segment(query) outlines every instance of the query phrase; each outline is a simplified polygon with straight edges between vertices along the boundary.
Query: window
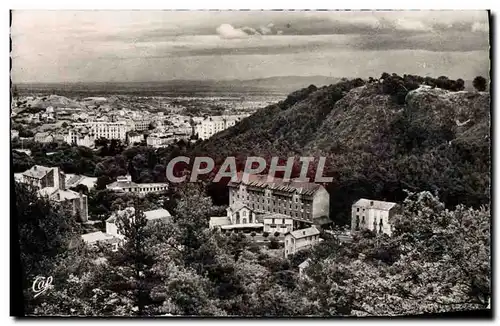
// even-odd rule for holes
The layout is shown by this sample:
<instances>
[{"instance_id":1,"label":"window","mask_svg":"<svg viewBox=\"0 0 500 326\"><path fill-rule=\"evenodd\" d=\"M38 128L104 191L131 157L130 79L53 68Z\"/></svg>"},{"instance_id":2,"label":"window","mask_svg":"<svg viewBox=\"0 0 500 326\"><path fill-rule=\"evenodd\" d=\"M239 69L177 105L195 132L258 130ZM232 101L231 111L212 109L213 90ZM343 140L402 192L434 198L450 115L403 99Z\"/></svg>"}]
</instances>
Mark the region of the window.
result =
<instances>
[{"instance_id":1,"label":"window","mask_svg":"<svg viewBox=\"0 0 500 326\"><path fill-rule=\"evenodd\" d=\"M359 210L361 209L357 208L357 212L359 212Z\"/></svg>"}]
</instances>

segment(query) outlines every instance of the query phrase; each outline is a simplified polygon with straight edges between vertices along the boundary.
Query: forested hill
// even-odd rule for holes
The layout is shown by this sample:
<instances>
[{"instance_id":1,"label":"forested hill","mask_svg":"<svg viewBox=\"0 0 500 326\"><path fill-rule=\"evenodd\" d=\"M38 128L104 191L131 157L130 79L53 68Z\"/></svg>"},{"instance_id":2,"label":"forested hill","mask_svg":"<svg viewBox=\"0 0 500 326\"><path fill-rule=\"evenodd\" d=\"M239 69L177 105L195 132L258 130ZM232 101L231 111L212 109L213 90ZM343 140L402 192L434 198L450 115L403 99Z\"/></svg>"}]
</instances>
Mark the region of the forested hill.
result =
<instances>
[{"instance_id":1,"label":"forested hill","mask_svg":"<svg viewBox=\"0 0 500 326\"><path fill-rule=\"evenodd\" d=\"M200 143L187 154L192 155L205 155L214 157L219 165L227 156L236 156L241 163L248 156L279 157L300 156L327 156L325 174L334 178L332 183L325 185L331 196L331 217L339 224L348 222L349 206L360 197L399 201L405 197L404 190L419 191L428 190L437 194L450 207L459 203L474 206L490 203L490 101L488 92L464 91L464 80L450 80L443 76L436 79L407 75L403 77L385 74L383 79L366 81L359 79L342 81L336 84L318 88L313 85L290 94L285 101L263 108L238 124Z\"/></svg>"}]
</instances>

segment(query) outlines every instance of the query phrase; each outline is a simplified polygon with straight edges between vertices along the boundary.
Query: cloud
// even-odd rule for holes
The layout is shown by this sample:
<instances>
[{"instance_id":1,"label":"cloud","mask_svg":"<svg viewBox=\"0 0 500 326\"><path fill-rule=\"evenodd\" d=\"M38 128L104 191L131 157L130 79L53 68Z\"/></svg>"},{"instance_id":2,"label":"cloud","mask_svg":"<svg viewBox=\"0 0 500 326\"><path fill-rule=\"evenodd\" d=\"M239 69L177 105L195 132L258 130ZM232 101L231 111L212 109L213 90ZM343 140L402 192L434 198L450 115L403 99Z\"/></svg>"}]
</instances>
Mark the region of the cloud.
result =
<instances>
[{"instance_id":1,"label":"cloud","mask_svg":"<svg viewBox=\"0 0 500 326\"><path fill-rule=\"evenodd\" d=\"M237 29L232 26L233 25L227 24L221 24L220 26L216 28L216 31L218 35L222 38L227 39L237 39L246 38L250 36L246 32L241 29Z\"/></svg>"},{"instance_id":2,"label":"cloud","mask_svg":"<svg viewBox=\"0 0 500 326\"><path fill-rule=\"evenodd\" d=\"M13 75L16 80L87 80L106 79L108 75L118 80L168 78L191 78L198 73L216 79L239 69L242 79L282 73L291 74L308 74L308 69L322 71L329 67L337 75L336 69L347 69L337 74L364 76L371 71L388 70L386 65L404 59L403 55L389 57L396 52L410 56L417 51L425 51L425 62L436 61L435 71L439 71L439 62L443 62L444 75L447 70L460 72L466 61L468 66L474 51L480 54L482 65L488 67L488 12L482 11L283 11L18 11L14 10L11 31L12 41ZM414 62L408 60L401 64L400 69L411 71ZM339 51L352 54L352 60L347 56L337 61ZM205 66L210 63L226 68L219 71ZM370 70L365 70L363 59L370 60ZM456 58L452 62L457 68L444 60L449 57ZM285 57L293 59L293 64L283 63Z\"/></svg>"},{"instance_id":3,"label":"cloud","mask_svg":"<svg viewBox=\"0 0 500 326\"><path fill-rule=\"evenodd\" d=\"M395 21L395 28L399 30L416 31L428 31L432 29L431 26L429 26L425 25L422 21L399 19Z\"/></svg>"},{"instance_id":4,"label":"cloud","mask_svg":"<svg viewBox=\"0 0 500 326\"><path fill-rule=\"evenodd\" d=\"M489 31L489 27L488 23L485 23L475 22L471 27L472 32L487 32Z\"/></svg>"}]
</instances>

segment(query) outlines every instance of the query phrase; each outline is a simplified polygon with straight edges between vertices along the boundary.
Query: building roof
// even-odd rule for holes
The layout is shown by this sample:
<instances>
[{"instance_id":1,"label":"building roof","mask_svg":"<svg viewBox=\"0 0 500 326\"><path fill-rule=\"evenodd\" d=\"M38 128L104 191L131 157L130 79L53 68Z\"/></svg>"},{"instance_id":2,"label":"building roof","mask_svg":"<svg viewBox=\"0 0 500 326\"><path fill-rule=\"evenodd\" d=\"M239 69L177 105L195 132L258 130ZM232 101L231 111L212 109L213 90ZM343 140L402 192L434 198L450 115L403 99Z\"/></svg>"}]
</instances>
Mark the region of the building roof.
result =
<instances>
[{"instance_id":1,"label":"building roof","mask_svg":"<svg viewBox=\"0 0 500 326\"><path fill-rule=\"evenodd\" d=\"M90 189L94 187L97 181L97 178L93 177L89 177L81 175L75 174L66 174L66 186L69 187L73 187L79 184L82 184L86 186Z\"/></svg>"},{"instance_id":2,"label":"building roof","mask_svg":"<svg viewBox=\"0 0 500 326\"><path fill-rule=\"evenodd\" d=\"M117 188L128 188L139 187L138 184L135 183L131 181L116 181L106 186L106 188L110 189Z\"/></svg>"},{"instance_id":3,"label":"building roof","mask_svg":"<svg viewBox=\"0 0 500 326\"><path fill-rule=\"evenodd\" d=\"M14 173L14 177L15 181L21 182L23 179L23 173Z\"/></svg>"},{"instance_id":4,"label":"building roof","mask_svg":"<svg viewBox=\"0 0 500 326\"><path fill-rule=\"evenodd\" d=\"M239 224L223 225L222 224L221 229L229 229L248 228L260 228L264 226L262 223L248 223L244 224Z\"/></svg>"},{"instance_id":5,"label":"building roof","mask_svg":"<svg viewBox=\"0 0 500 326\"><path fill-rule=\"evenodd\" d=\"M358 207L368 208L372 208L382 210L389 210L398 204L392 202L380 201L361 198L357 202L353 204L353 206Z\"/></svg>"},{"instance_id":6,"label":"building roof","mask_svg":"<svg viewBox=\"0 0 500 326\"><path fill-rule=\"evenodd\" d=\"M140 183L136 185L143 188L148 187L168 187L168 183Z\"/></svg>"},{"instance_id":7,"label":"building roof","mask_svg":"<svg viewBox=\"0 0 500 326\"><path fill-rule=\"evenodd\" d=\"M210 217L209 226L212 227L217 226L230 225L231 223L231 222L227 216L223 216L221 217Z\"/></svg>"},{"instance_id":8,"label":"building roof","mask_svg":"<svg viewBox=\"0 0 500 326\"><path fill-rule=\"evenodd\" d=\"M311 260L312 259L308 258L300 264L298 265L299 269L303 269L308 267L310 264Z\"/></svg>"},{"instance_id":9,"label":"building roof","mask_svg":"<svg viewBox=\"0 0 500 326\"><path fill-rule=\"evenodd\" d=\"M171 215L167 210L163 209L157 209L155 210L145 211L144 213L146 217L147 220L153 220L165 218L171 218Z\"/></svg>"},{"instance_id":10,"label":"building roof","mask_svg":"<svg viewBox=\"0 0 500 326\"><path fill-rule=\"evenodd\" d=\"M23 173L24 176L30 177L34 178L39 179L43 178L52 168L47 167L38 165L36 165L24 172Z\"/></svg>"},{"instance_id":11,"label":"building roof","mask_svg":"<svg viewBox=\"0 0 500 326\"><path fill-rule=\"evenodd\" d=\"M48 132L39 132L35 134L34 137L46 137L52 135Z\"/></svg>"},{"instance_id":12,"label":"building roof","mask_svg":"<svg viewBox=\"0 0 500 326\"><path fill-rule=\"evenodd\" d=\"M296 239L298 239L310 236L319 235L320 233L320 231L315 227L313 226L309 228L296 230L288 233L289 234Z\"/></svg>"},{"instance_id":13,"label":"building roof","mask_svg":"<svg viewBox=\"0 0 500 326\"><path fill-rule=\"evenodd\" d=\"M292 179L289 181L285 181L281 178L274 178L272 182L267 182L268 175L248 174L248 182L243 180L244 172L237 172L237 180L229 182L228 186L237 186L242 183L249 186L260 188L267 188L273 190L292 193L296 192L300 194L307 195L313 195L319 188L320 190L321 185L315 183L300 181L296 179Z\"/></svg>"},{"instance_id":14,"label":"building roof","mask_svg":"<svg viewBox=\"0 0 500 326\"><path fill-rule=\"evenodd\" d=\"M108 234L101 231L97 231L97 232L88 233L81 236L84 242L88 244L92 244L101 241L111 240L115 238L113 235Z\"/></svg>"},{"instance_id":15,"label":"building roof","mask_svg":"<svg viewBox=\"0 0 500 326\"><path fill-rule=\"evenodd\" d=\"M266 213L261 216L262 219L267 219L271 218L278 219L294 219L291 216L279 213Z\"/></svg>"},{"instance_id":16,"label":"building roof","mask_svg":"<svg viewBox=\"0 0 500 326\"><path fill-rule=\"evenodd\" d=\"M228 210L234 212L236 212L246 207L246 208L251 209L245 203L238 201L232 205L228 207Z\"/></svg>"},{"instance_id":17,"label":"building roof","mask_svg":"<svg viewBox=\"0 0 500 326\"><path fill-rule=\"evenodd\" d=\"M42 189L38 192L42 195L48 195L50 199L58 201L64 201L69 200L76 199L80 198L80 194L74 191L70 190L63 190L53 187L47 187ZM84 196L86 195L81 195Z\"/></svg>"},{"instance_id":18,"label":"building roof","mask_svg":"<svg viewBox=\"0 0 500 326\"><path fill-rule=\"evenodd\" d=\"M157 210L144 211L144 214L147 220L154 220L166 218L164 219L170 219L171 215L167 210L163 209L155 209ZM105 221L109 223L114 223L116 219L117 216L120 216L126 213L130 214L130 216L133 216L135 209L134 207L127 207L127 208L113 212L111 216Z\"/></svg>"}]
</instances>

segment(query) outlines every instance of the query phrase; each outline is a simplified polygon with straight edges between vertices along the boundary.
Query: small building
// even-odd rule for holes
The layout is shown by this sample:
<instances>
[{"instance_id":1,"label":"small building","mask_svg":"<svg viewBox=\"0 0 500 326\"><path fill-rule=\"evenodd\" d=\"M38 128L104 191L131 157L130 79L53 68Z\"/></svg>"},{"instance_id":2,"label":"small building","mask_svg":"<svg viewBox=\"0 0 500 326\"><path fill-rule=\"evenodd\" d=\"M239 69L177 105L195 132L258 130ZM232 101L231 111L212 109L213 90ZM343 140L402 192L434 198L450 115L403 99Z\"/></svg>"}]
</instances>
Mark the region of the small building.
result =
<instances>
[{"instance_id":1,"label":"small building","mask_svg":"<svg viewBox=\"0 0 500 326\"><path fill-rule=\"evenodd\" d=\"M106 188L114 191L121 192L127 192L136 193L142 195L149 193L156 192L160 192L168 190L168 183L142 183L140 184L132 182L130 174L125 176L119 176L116 181L106 186Z\"/></svg>"},{"instance_id":2,"label":"small building","mask_svg":"<svg viewBox=\"0 0 500 326\"><path fill-rule=\"evenodd\" d=\"M71 211L73 215L78 217L80 221L85 222L88 220L88 203L86 195L67 189L65 174L57 167L48 167L36 165L30 169L22 173L22 177L20 178L20 182L33 185L34 187L38 188L38 195L47 197L53 201L58 202Z\"/></svg>"},{"instance_id":3,"label":"small building","mask_svg":"<svg viewBox=\"0 0 500 326\"><path fill-rule=\"evenodd\" d=\"M118 244L119 246L120 239L117 238L110 234L105 233L101 231L96 231L98 232L93 232L85 234L84 233L81 237L85 244L91 246L96 246L99 244L106 244L111 245L113 249L111 250L116 251L118 248Z\"/></svg>"},{"instance_id":4,"label":"small building","mask_svg":"<svg viewBox=\"0 0 500 326\"><path fill-rule=\"evenodd\" d=\"M306 277L305 270L310 266L311 260L312 259L308 258L300 264L298 265L299 273L299 277L303 278Z\"/></svg>"},{"instance_id":5,"label":"small building","mask_svg":"<svg viewBox=\"0 0 500 326\"><path fill-rule=\"evenodd\" d=\"M52 135L47 132L39 132L34 135L34 140L35 142L46 143L50 143L54 140Z\"/></svg>"},{"instance_id":6,"label":"small building","mask_svg":"<svg viewBox=\"0 0 500 326\"><path fill-rule=\"evenodd\" d=\"M352 232L364 229L368 229L377 233L384 233L390 236L392 233L392 227L390 223L391 218L395 215L399 207L396 203L366 199L362 198L357 201L352 205L351 226Z\"/></svg>"},{"instance_id":7,"label":"small building","mask_svg":"<svg viewBox=\"0 0 500 326\"><path fill-rule=\"evenodd\" d=\"M301 229L290 232L285 235L285 258L291 255L296 253L297 251L312 247L314 245L320 241L319 237L320 231L314 226L305 229Z\"/></svg>"},{"instance_id":8,"label":"small building","mask_svg":"<svg viewBox=\"0 0 500 326\"><path fill-rule=\"evenodd\" d=\"M124 209L113 213L106 221L106 233L111 235L119 239L124 239L125 237L119 230L116 222L118 218L133 218L135 213L134 207L128 207ZM155 209L157 210L144 211L144 214L148 222L146 223L151 223L154 221L171 222L171 214L167 210L163 209Z\"/></svg>"},{"instance_id":9,"label":"small building","mask_svg":"<svg viewBox=\"0 0 500 326\"><path fill-rule=\"evenodd\" d=\"M63 172L58 169L60 168L54 167L53 168L37 165L36 165L22 173L23 175L23 182L30 184L34 186L40 190L46 187L53 187L57 189L65 189L65 176Z\"/></svg>"},{"instance_id":10,"label":"small building","mask_svg":"<svg viewBox=\"0 0 500 326\"><path fill-rule=\"evenodd\" d=\"M131 145L132 145L136 143L141 143L145 139L143 134L135 132L129 132L127 135L128 144Z\"/></svg>"},{"instance_id":11,"label":"small building","mask_svg":"<svg viewBox=\"0 0 500 326\"><path fill-rule=\"evenodd\" d=\"M209 228L213 229L214 228L221 228L222 226L231 225L231 223L230 219L226 216L223 216L219 217L210 217L209 224Z\"/></svg>"},{"instance_id":12,"label":"small building","mask_svg":"<svg viewBox=\"0 0 500 326\"><path fill-rule=\"evenodd\" d=\"M40 190L39 193L42 196L46 196L51 200L60 203L64 207L70 210L71 214L76 217L78 217L79 221L84 222L88 222L88 203L87 196L81 193L78 193L74 191L55 188L53 187L47 187Z\"/></svg>"},{"instance_id":13,"label":"small building","mask_svg":"<svg viewBox=\"0 0 500 326\"><path fill-rule=\"evenodd\" d=\"M16 129L11 129L11 138L12 140L18 138L19 136L19 131L15 130Z\"/></svg>"},{"instance_id":14,"label":"small building","mask_svg":"<svg viewBox=\"0 0 500 326\"><path fill-rule=\"evenodd\" d=\"M74 174L66 174L66 178L65 180L67 188L72 188L77 186L78 185L84 185L86 186L88 190L90 190L94 188L97 182L97 178L95 177L90 177L82 175Z\"/></svg>"},{"instance_id":15,"label":"small building","mask_svg":"<svg viewBox=\"0 0 500 326\"><path fill-rule=\"evenodd\" d=\"M254 223L256 220L256 212L248 207L247 205L241 202L237 202L227 208L227 215L231 222L231 224L241 224Z\"/></svg>"}]
</instances>

